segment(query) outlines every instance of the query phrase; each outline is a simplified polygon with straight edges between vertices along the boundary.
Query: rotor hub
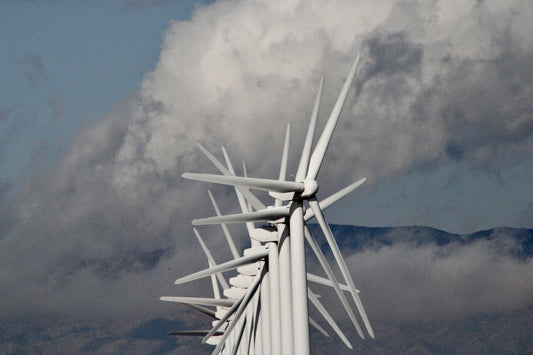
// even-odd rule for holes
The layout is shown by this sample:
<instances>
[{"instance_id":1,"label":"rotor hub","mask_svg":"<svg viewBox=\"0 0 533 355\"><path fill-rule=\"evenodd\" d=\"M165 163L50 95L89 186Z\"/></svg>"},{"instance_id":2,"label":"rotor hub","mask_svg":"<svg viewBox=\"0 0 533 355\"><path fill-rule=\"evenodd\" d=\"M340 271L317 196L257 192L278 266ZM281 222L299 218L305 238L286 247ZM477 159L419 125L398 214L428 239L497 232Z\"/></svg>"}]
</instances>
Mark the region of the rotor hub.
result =
<instances>
[{"instance_id":1,"label":"rotor hub","mask_svg":"<svg viewBox=\"0 0 533 355\"><path fill-rule=\"evenodd\" d=\"M302 193L301 192L301 197L305 198L309 198L315 195L317 192L319 188L318 183L316 180L307 179L302 181L304 185L304 189Z\"/></svg>"}]
</instances>

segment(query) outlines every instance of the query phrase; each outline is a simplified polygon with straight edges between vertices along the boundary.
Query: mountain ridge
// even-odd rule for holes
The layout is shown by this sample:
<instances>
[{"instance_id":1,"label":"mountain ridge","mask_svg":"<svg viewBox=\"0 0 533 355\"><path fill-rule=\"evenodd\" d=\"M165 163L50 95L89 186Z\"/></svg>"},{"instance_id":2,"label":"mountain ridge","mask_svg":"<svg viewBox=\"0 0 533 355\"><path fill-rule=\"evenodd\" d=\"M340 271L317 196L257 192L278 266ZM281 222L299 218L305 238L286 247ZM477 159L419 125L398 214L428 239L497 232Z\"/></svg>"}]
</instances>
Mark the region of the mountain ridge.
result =
<instances>
[{"instance_id":1,"label":"mountain ridge","mask_svg":"<svg viewBox=\"0 0 533 355\"><path fill-rule=\"evenodd\" d=\"M164 316L144 317L133 320L110 314L108 319L98 321L46 314L29 314L6 317L0 321L0 353L6 354L75 353L102 353L113 354L130 353L171 354L210 353L212 347L201 345L200 340L190 337L171 337L166 335L169 331L208 327L211 319L176 304L175 311ZM355 351L371 354L389 353L402 354L446 354L451 353L486 354L533 353L533 339L530 335L533 328L533 298L524 306L500 311L465 314L460 317L430 320L386 318L386 313L370 315L377 338L361 341L347 320L340 319L341 327L352 343ZM500 227L462 235L422 226L384 227L372 227L332 224L331 228L345 257L353 262L363 256L398 246L416 253L421 252L427 247L439 250L456 250L485 243L498 255L527 264L533 256L533 229ZM132 256L123 256L124 261L108 263L94 270L103 278L126 273L139 274L151 269L169 257L170 248L164 248L144 253L136 253ZM331 331L331 338L324 338L312 330L312 351L317 354L328 353L351 354ZM362 288L363 303L370 308L375 301L369 298L372 287L385 294L391 291L386 285L367 285ZM324 249L329 249L317 225L311 224L310 229ZM95 268L94 264L88 263L86 268ZM309 261L314 262L313 256L309 255ZM363 281L354 276L356 282ZM408 265L411 260L403 260ZM378 268L381 261L377 260Z\"/></svg>"},{"instance_id":2,"label":"mountain ridge","mask_svg":"<svg viewBox=\"0 0 533 355\"><path fill-rule=\"evenodd\" d=\"M377 227L356 226L345 224L330 224L330 228L336 238L340 248L345 252L351 253L370 247L389 246L400 243L408 243L414 246L419 246L433 244L440 247L455 243L466 245L481 241L497 241L498 238L512 238L518 245L520 250L510 250L512 256L525 258L533 256L533 229L524 228L502 227L498 227L466 234L461 234L451 233L431 227L421 226ZM309 228L315 235L321 234L320 227L316 224L310 224ZM322 242L322 246L326 245Z\"/></svg>"}]
</instances>

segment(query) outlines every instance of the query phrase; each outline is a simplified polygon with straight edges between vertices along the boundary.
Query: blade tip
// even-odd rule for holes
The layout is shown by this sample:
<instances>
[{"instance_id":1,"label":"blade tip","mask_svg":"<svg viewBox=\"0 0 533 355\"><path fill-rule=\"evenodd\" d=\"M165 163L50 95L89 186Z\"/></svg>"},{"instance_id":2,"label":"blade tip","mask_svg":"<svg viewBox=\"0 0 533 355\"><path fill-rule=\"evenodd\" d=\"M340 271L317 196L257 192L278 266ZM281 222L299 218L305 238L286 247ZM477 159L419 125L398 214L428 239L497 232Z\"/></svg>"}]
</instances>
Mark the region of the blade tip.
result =
<instances>
[{"instance_id":1,"label":"blade tip","mask_svg":"<svg viewBox=\"0 0 533 355\"><path fill-rule=\"evenodd\" d=\"M368 328L367 330L369 334L372 339L375 339L375 336L372 328Z\"/></svg>"}]
</instances>

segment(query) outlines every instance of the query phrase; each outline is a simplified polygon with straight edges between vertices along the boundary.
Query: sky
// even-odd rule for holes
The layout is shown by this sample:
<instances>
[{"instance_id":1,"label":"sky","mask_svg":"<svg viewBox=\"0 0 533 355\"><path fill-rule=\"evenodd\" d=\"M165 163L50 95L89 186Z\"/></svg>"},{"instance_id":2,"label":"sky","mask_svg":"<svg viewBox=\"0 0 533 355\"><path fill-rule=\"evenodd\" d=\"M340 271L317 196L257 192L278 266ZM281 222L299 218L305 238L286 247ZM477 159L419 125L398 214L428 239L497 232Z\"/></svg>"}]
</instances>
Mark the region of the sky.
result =
<instances>
[{"instance_id":1,"label":"sky","mask_svg":"<svg viewBox=\"0 0 533 355\"><path fill-rule=\"evenodd\" d=\"M177 276L165 271L177 265L184 274L199 265L190 249L196 247L188 221L211 214L205 185L181 180L182 172L217 172L194 146L198 141L219 157L222 144L227 148L236 166L245 159L250 176L276 178L286 124L291 123L291 167L294 172L321 75L326 78L319 128L323 125L354 57L361 52L360 67L318 179L322 198L363 176L369 180L362 188L327 212L328 222L369 226L425 225L456 233L468 233L497 226L533 228L533 42L532 1L413 0L309 1L191 1L141 0L101 2L58 1L4 1L0 3L0 204L0 279L9 291L4 296L2 313L25 312L65 311L76 313L80 308L73 295L84 297L83 312L112 310L152 312L157 305L139 307L139 300L157 299ZM225 213L237 208L230 190L212 187ZM132 257L156 252L164 257L158 265L135 265ZM121 304L99 302L106 294L121 297ZM35 293L47 296L43 302L35 302ZM212 247L220 247L224 241L210 240Z\"/></svg>"},{"instance_id":2,"label":"sky","mask_svg":"<svg viewBox=\"0 0 533 355\"><path fill-rule=\"evenodd\" d=\"M4 193L12 194L20 186L20 182L47 167L54 166L71 147L80 128L100 119L111 111L127 104L139 91L146 76L154 70L162 53L164 35L174 21L189 19L195 9L207 5L206 1L124 1L90 3L78 1L8 1L2 3L1 44L4 54L0 60L2 82L0 100L0 180ZM391 172L369 177L369 183L362 190L331 210L328 215L332 222L374 226L387 225L427 225L457 233L465 233L497 226L531 227L533 163L524 150L510 152L513 140L528 142L528 126L524 127L525 137L504 137L493 133L503 127L487 123L484 129L482 118L470 120L476 125L469 134L457 134L457 144L449 138L443 149L462 145L467 139L474 150L486 149L484 157L444 153L444 158L417 161L416 155L405 166L391 167ZM463 27L454 28L452 42L461 40L465 43L447 43L428 32L432 30L431 19L425 26L426 35L419 41L424 43L432 39L436 47L453 46L463 61L469 60L470 72L486 70L470 81L486 79L490 71L507 70L489 67L490 61L501 60L502 51L520 51L522 56L527 56L527 43L511 28L488 28L500 18L518 16L507 13L505 8L482 10L491 6L479 4L462 13L453 11L445 15L463 17ZM400 2L386 19L385 5L375 6L374 23L368 19L359 20L359 38L346 46L345 55L354 55L372 26L385 28L378 18L389 20L389 26L401 28L400 20L403 10L410 2ZM531 109L526 99L522 99L497 117L500 122L524 120ZM288 49L279 60L280 75L291 75L287 70L294 70L296 77L305 65L296 54L291 60ZM486 23L464 21L471 14L480 17L483 11L490 14ZM481 111L481 96L489 93L472 92L472 105ZM393 132L384 130L377 138L387 146ZM517 73L509 73L508 92L502 95L511 95ZM301 50L314 51L313 42L321 39L310 37ZM319 67L315 65L313 76L330 71L327 66ZM359 173L357 157L349 157L354 163L352 173ZM435 156L442 155L441 147L433 147ZM309 104L296 115L304 117ZM266 65L255 58L253 63L259 67ZM521 78L527 83L528 68L523 68L525 76ZM240 38L241 43L234 46L245 46L247 38ZM316 81L309 84L309 92L316 88ZM268 24L276 37L276 24ZM279 121L294 120L288 114ZM482 31L493 31L486 39ZM468 33L468 37L460 38L460 31ZM396 163L383 160L383 166ZM412 32L417 30L411 25L406 30ZM336 88L332 87L329 95L333 97ZM481 147L477 147L478 140L485 140ZM363 23L372 23L365 31Z\"/></svg>"},{"instance_id":3,"label":"sky","mask_svg":"<svg viewBox=\"0 0 533 355\"><path fill-rule=\"evenodd\" d=\"M88 124L103 115L138 90L145 74L151 70L157 62L164 32L172 21L188 19L195 7L206 3L201 1L125 1L104 2L62 1L5 1L0 4L1 27L2 35L0 42L2 53L0 74L2 79L0 115L2 148L0 152L2 181L16 186L19 179L30 176L69 148L80 125Z\"/></svg>"}]
</instances>

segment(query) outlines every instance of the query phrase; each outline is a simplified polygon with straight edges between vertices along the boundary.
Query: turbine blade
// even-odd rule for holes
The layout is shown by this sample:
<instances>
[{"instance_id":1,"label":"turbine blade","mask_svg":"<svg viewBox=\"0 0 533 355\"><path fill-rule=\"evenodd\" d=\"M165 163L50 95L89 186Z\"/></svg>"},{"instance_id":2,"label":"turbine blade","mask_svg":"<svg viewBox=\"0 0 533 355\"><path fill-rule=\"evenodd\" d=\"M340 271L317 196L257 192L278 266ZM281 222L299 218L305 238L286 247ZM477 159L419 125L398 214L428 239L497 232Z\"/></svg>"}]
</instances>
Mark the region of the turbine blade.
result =
<instances>
[{"instance_id":1,"label":"turbine blade","mask_svg":"<svg viewBox=\"0 0 533 355\"><path fill-rule=\"evenodd\" d=\"M255 344L257 348L262 349L262 338L263 332L260 317L262 317L262 312L260 296L260 289L251 300L253 310L252 314L253 314L252 320L253 336Z\"/></svg>"},{"instance_id":2,"label":"turbine blade","mask_svg":"<svg viewBox=\"0 0 533 355\"><path fill-rule=\"evenodd\" d=\"M253 263L263 258L268 254L268 250L262 250L250 255L246 256L223 263L211 268L206 269L189 275L178 279L175 282L175 284L180 284L202 278L220 272L224 272L229 270L234 269L242 265L247 264Z\"/></svg>"},{"instance_id":3,"label":"turbine blade","mask_svg":"<svg viewBox=\"0 0 533 355\"><path fill-rule=\"evenodd\" d=\"M311 302L316 307L319 312L332 328L345 344L349 349L353 349L353 347L339 327L321 303L316 295L308 288L308 297Z\"/></svg>"},{"instance_id":4,"label":"turbine blade","mask_svg":"<svg viewBox=\"0 0 533 355\"><path fill-rule=\"evenodd\" d=\"M248 177L246 165L245 161L243 159L242 164L243 172L243 176Z\"/></svg>"},{"instance_id":5,"label":"turbine blade","mask_svg":"<svg viewBox=\"0 0 533 355\"><path fill-rule=\"evenodd\" d=\"M218 216L196 219L192 221L192 225L206 225L210 224L233 223L253 222L260 221L274 221L289 215L289 211L288 207L276 207L272 208L267 208L263 210L253 212L237 214Z\"/></svg>"},{"instance_id":6,"label":"turbine blade","mask_svg":"<svg viewBox=\"0 0 533 355\"><path fill-rule=\"evenodd\" d=\"M253 354L254 343L255 327L253 323L253 311L251 308L249 312L248 310L245 316L248 321L249 321L246 327L247 335L247 349L245 353L246 354Z\"/></svg>"},{"instance_id":7,"label":"turbine blade","mask_svg":"<svg viewBox=\"0 0 533 355\"><path fill-rule=\"evenodd\" d=\"M208 308L200 306L195 304L192 304L182 303L186 306L197 311L216 319L216 315L215 317L216 312Z\"/></svg>"},{"instance_id":8,"label":"turbine blade","mask_svg":"<svg viewBox=\"0 0 533 355\"><path fill-rule=\"evenodd\" d=\"M240 329L238 330L237 337L235 340L235 344L232 353L232 355L236 355L240 347L244 332L246 323L246 317L240 324Z\"/></svg>"},{"instance_id":9,"label":"turbine blade","mask_svg":"<svg viewBox=\"0 0 533 355\"><path fill-rule=\"evenodd\" d=\"M355 190L366 182L366 177L359 180L342 189L335 193L320 201L319 204L320 208L322 211L329 207ZM304 220L307 221L314 217L314 213L312 209L307 209L304 216Z\"/></svg>"},{"instance_id":10,"label":"turbine blade","mask_svg":"<svg viewBox=\"0 0 533 355\"><path fill-rule=\"evenodd\" d=\"M239 255L238 251L226 225L222 223L221 226L229 247L231 251L233 258L235 259L239 257ZM218 205L215 200L210 190L208 190L208 193L213 206L217 215L217 216L221 216L221 214Z\"/></svg>"},{"instance_id":11,"label":"turbine blade","mask_svg":"<svg viewBox=\"0 0 533 355\"><path fill-rule=\"evenodd\" d=\"M321 136L314 150L309 162L309 166L306 178L307 179L315 180L319 171L325 154L336 126L339 117L342 111L349 90L358 67L360 57L358 54L353 63L347 78L339 95Z\"/></svg>"},{"instance_id":12,"label":"turbine blade","mask_svg":"<svg viewBox=\"0 0 533 355\"><path fill-rule=\"evenodd\" d=\"M195 227L193 230L206 256L210 267L216 267L217 265L215 261L205 243L203 239ZM213 278L215 275L219 281L223 289L225 290L229 288L229 286L223 275L220 272L210 276ZM215 280L213 279L213 289L215 294L215 298L220 298L219 290Z\"/></svg>"},{"instance_id":13,"label":"turbine blade","mask_svg":"<svg viewBox=\"0 0 533 355\"><path fill-rule=\"evenodd\" d=\"M368 332L371 337L374 338L374 333L367 316L355 286L345 262L342 256L339 248L329 226L325 220L317 201L314 197L309 200L309 204L313 210L323 232L333 253L339 267L347 284L350 288L350 292L361 316Z\"/></svg>"},{"instance_id":14,"label":"turbine blade","mask_svg":"<svg viewBox=\"0 0 533 355\"><path fill-rule=\"evenodd\" d=\"M297 182L283 181L267 179L233 176L209 174L185 173L181 176L187 179L236 186L244 186L256 189L281 193L292 192L302 192L304 187L302 183Z\"/></svg>"},{"instance_id":15,"label":"turbine blade","mask_svg":"<svg viewBox=\"0 0 533 355\"><path fill-rule=\"evenodd\" d=\"M197 146L204 154L219 170L222 174L227 175L236 175L232 173L215 157L204 147L201 144L197 143ZM235 186L239 191L256 209L260 209L265 208L265 205L246 188L239 186Z\"/></svg>"},{"instance_id":16,"label":"turbine blade","mask_svg":"<svg viewBox=\"0 0 533 355\"><path fill-rule=\"evenodd\" d=\"M321 99L323 90L324 82L324 76L322 76L319 87L310 121L310 122L305 140L303 149L299 164L296 175L296 181L300 181L305 178L305 174L308 168L310 155L311 154L312 144L315 132L316 124L319 112L320 104Z\"/></svg>"},{"instance_id":17,"label":"turbine blade","mask_svg":"<svg viewBox=\"0 0 533 355\"><path fill-rule=\"evenodd\" d=\"M252 210L250 207L250 203L245 200L240 190L244 190L249 191L249 188L240 186L234 186L241 210L244 213L248 212ZM226 164L232 176L236 176L235 169L234 171L233 165L226 150L224 146L221 147L223 153ZM246 176L246 173L244 173L244 176Z\"/></svg>"},{"instance_id":18,"label":"turbine blade","mask_svg":"<svg viewBox=\"0 0 533 355\"><path fill-rule=\"evenodd\" d=\"M231 174L229 170L212 154L201 144L197 142L197 146L202 152L215 166L219 171L225 175L233 175L235 174Z\"/></svg>"},{"instance_id":19,"label":"turbine blade","mask_svg":"<svg viewBox=\"0 0 533 355\"><path fill-rule=\"evenodd\" d=\"M247 213L252 211L252 205L249 201L250 197L256 198L254 197L256 196L252 194L249 189L241 186L236 186L234 187L239 204L242 213ZM236 175L232 163L226 150L222 145L222 151L228 168L232 175ZM253 222L246 222L246 227L249 234L255 227ZM241 191L244 191L250 195L246 200ZM262 205L261 201L257 200L253 205L258 206ZM246 169L244 165L244 160L243 163L243 168L244 176L246 176ZM261 208L254 207L256 210L260 210Z\"/></svg>"},{"instance_id":20,"label":"turbine blade","mask_svg":"<svg viewBox=\"0 0 533 355\"><path fill-rule=\"evenodd\" d=\"M307 274L307 279L308 281L331 287L333 287L334 283L329 279L324 278L314 274L308 273ZM339 286L342 291L350 291L350 289L347 285L339 283Z\"/></svg>"},{"instance_id":21,"label":"turbine blade","mask_svg":"<svg viewBox=\"0 0 533 355\"><path fill-rule=\"evenodd\" d=\"M242 161L243 175L244 177L248 177L246 165L245 161L244 160ZM251 211L251 208L249 203L247 203L247 211L245 211L243 208L242 211L243 213L248 211ZM248 223L247 225L248 231L252 230L248 227L250 225L255 228L256 227L252 224L254 223Z\"/></svg>"},{"instance_id":22,"label":"turbine blade","mask_svg":"<svg viewBox=\"0 0 533 355\"><path fill-rule=\"evenodd\" d=\"M325 329L320 326L313 318L309 317L309 322L311 326L312 326L325 336L329 338L330 336Z\"/></svg>"},{"instance_id":23,"label":"turbine blade","mask_svg":"<svg viewBox=\"0 0 533 355\"><path fill-rule=\"evenodd\" d=\"M233 320L229 323L219 343L213 352L214 354L218 354L218 352L236 324L243 313L246 307L251 299L254 295L257 290L259 285L265 274L265 268L263 263L260 271L256 277L253 284L249 287L246 293L241 300L237 301L230 309L225 315L212 329L206 336L202 341L203 343L211 336L228 320L230 316L234 314Z\"/></svg>"},{"instance_id":24,"label":"turbine blade","mask_svg":"<svg viewBox=\"0 0 533 355\"><path fill-rule=\"evenodd\" d=\"M324 271L328 277L330 282L349 317L361 338L364 339L364 335L358 322L346 298L344 293L341 291L341 287L336 278L334 273L326 259L322 251L308 230L307 226L305 226L304 231L304 235L308 243L311 247L318 260ZM309 280L309 276L307 279Z\"/></svg>"},{"instance_id":25,"label":"turbine blade","mask_svg":"<svg viewBox=\"0 0 533 355\"><path fill-rule=\"evenodd\" d=\"M204 298L192 297L182 297L168 296L159 297L162 302L163 301L173 302L185 304L204 305L211 306L230 307L234 305L235 300L223 299Z\"/></svg>"},{"instance_id":26,"label":"turbine blade","mask_svg":"<svg viewBox=\"0 0 533 355\"><path fill-rule=\"evenodd\" d=\"M243 301L248 293L247 293L240 299L236 301L226 313L214 326L206 335L202 340L202 344L203 343L219 330L222 325L239 309L242 304ZM227 336L230 332L230 329L229 331L227 327L224 331ZM220 339L220 343L223 343L222 339ZM236 320L235 316L233 320Z\"/></svg>"},{"instance_id":27,"label":"turbine blade","mask_svg":"<svg viewBox=\"0 0 533 355\"><path fill-rule=\"evenodd\" d=\"M288 156L289 145L290 131L290 124L288 124L287 127L284 144L282 157L279 176L279 181L285 181L286 179L286 175ZM276 198L275 205L277 207L281 206L282 202L281 200L277 199Z\"/></svg>"}]
</instances>

